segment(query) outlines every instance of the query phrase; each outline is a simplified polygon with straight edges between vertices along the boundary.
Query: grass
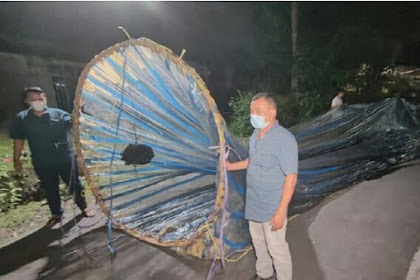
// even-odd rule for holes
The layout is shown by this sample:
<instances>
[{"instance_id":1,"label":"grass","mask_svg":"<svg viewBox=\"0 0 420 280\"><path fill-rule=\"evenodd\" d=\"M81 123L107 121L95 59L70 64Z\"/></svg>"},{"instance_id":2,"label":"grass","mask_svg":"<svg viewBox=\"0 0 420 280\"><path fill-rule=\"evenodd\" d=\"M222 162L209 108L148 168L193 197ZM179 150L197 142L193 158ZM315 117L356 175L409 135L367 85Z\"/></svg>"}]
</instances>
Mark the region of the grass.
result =
<instances>
[{"instance_id":1,"label":"grass","mask_svg":"<svg viewBox=\"0 0 420 280\"><path fill-rule=\"evenodd\" d=\"M50 212L45 198L41 201L32 201L28 203L19 205L15 209L10 209L4 213L0 213L0 248L25 236L29 233L42 227L50 217ZM8 136L8 131L0 126L0 170L10 171L14 170L13 163L13 141ZM67 188L63 183L61 187L62 201L68 199L64 205L65 215L69 217L73 215L76 207L71 196L67 196L66 192ZM36 184L38 180L33 170L33 167L29 158L28 158L23 161L23 166L24 172L29 176L25 179L27 184L31 185ZM95 204L93 199L91 196L87 198L89 205ZM27 144L25 144L25 150L29 151ZM86 186L86 182L81 178L85 186Z\"/></svg>"},{"instance_id":2,"label":"grass","mask_svg":"<svg viewBox=\"0 0 420 280\"><path fill-rule=\"evenodd\" d=\"M36 227L41 223L43 224L49 216L49 210L47 205L43 205L45 202L34 201L23 205L18 205L15 209L11 209L5 213L0 213L0 244L7 240L14 238L23 234L29 230ZM14 170L13 163L13 140L8 137L8 131L4 128L0 128L0 170L9 172ZM23 168L31 171L32 167L30 160L24 160ZM30 179L36 179L35 177Z\"/></svg>"},{"instance_id":3,"label":"grass","mask_svg":"<svg viewBox=\"0 0 420 280\"><path fill-rule=\"evenodd\" d=\"M2 165L2 167L5 167L10 170L13 170L13 142L8 136L7 130L4 129L0 129L0 165Z\"/></svg>"},{"instance_id":4,"label":"grass","mask_svg":"<svg viewBox=\"0 0 420 280\"><path fill-rule=\"evenodd\" d=\"M44 205L43 206L44 202L36 201L32 201L27 204L21 205L14 209L10 209L8 212L0 214L0 228L7 229L13 229L23 225L29 220L27 218L45 221L49 218L49 211L48 206Z\"/></svg>"},{"instance_id":5,"label":"grass","mask_svg":"<svg viewBox=\"0 0 420 280\"><path fill-rule=\"evenodd\" d=\"M35 231L41 229L50 217L50 210L45 200L43 201L33 201L26 204L20 205L14 209L10 209L7 213L0 213L0 248L1 248L22 238ZM65 203L64 216L70 219L75 215L78 215L80 212L71 198Z\"/></svg>"}]
</instances>

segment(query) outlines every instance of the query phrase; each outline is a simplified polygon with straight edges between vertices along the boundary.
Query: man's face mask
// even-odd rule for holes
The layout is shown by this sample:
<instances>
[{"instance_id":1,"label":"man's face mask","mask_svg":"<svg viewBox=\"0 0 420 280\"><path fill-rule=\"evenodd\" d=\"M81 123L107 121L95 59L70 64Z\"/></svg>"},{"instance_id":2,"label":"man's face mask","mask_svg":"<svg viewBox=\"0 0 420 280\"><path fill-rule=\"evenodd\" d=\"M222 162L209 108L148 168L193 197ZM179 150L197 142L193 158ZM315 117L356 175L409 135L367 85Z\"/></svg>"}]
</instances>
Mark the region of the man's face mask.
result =
<instances>
[{"instance_id":1,"label":"man's face mask","mask_svg":"<svg viewBox=\"0 0 420 280\"><path fill-rule=\"evenodd\" d=\"M45 102L37 100L38 101L34 101L30 102L30 106L34 111L41 112L45 110L46 106Z\"/></svg>"},{"instance_id":2,"label":"man's face mask","mask_svg":"<svg viewBox=\"0 0 420 280\"><path fill-rule=\"evenodd\" d=\"M250 117L250 121L252 126L257 129L263 129L268 126L268 122L265 121L263 116L257 115L255 114L251 114Z\"/></svg>"}]
</instances>

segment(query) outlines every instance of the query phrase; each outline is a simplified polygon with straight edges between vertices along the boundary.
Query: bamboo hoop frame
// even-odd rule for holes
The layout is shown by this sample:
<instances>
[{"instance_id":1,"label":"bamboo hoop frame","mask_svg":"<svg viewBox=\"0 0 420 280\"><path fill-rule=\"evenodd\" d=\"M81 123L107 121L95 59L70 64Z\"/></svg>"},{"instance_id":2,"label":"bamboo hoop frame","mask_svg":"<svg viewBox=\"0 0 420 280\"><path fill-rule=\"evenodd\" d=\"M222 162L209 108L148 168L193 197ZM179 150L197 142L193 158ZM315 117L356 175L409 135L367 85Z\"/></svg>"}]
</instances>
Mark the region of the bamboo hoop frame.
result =
<instances>
[{"instance_id":1,"label":"bamboo hoop frame","mask_svg":"<svg viewBox=\"0 0 420 280\"><path fill-rule=\"evenodd\" d=\"M81 145L80 138L81 131L80 130L80 112L83 105L82 101L82 92L89 72L96 63L113 52L122 50L130 45L139 45L148 48L158 54L168 58L180 68L193 77L197 84L207 103L208 108L213 115L219 136L219 143L220 147L224 147L226 143L225 135L226 125L225 121L217 108L216 104L204 82L197 72L184 61L181 56L177 56L169 49L147 38L140 38L138 39L131 39L117 44L103 51L92 59L86 66L79 77L75 95L74 108L72 115L74 134L74 138L78 162L84 174L98 205L106 216L109 216L109 211L104 202L103 197L95 181L95 176L91 176L90 171L86 166ZM224 172L218 172L217 179L218 184L216 198L213 210L206 221L198 228L193 236L190 239L167 242L161 242L155 237L142 234L135 230L130 229L120 223L114 221L113 226L136 238L158 246L167 247L180 247L186 249L186 247L191 245L207 232L212 237L212 233L209 230L209 225L217 221L218 215L223 207L223 200L225 192L224 186L225 176ZM219 155L219 167L223 159ZM164 228L161 232L167 230ZM159 237L161 233L157 235Z\"/></svg>"}]
</instances>

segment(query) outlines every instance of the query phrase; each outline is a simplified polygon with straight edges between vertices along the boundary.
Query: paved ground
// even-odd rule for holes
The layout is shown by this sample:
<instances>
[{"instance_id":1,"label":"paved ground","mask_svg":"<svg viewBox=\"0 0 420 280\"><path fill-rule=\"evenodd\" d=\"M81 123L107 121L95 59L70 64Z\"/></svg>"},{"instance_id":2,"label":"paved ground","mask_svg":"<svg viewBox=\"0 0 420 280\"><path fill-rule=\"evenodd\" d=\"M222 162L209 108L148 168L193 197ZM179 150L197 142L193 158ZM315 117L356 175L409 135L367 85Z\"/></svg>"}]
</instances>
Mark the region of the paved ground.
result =
<instances>
[{"instance_id":1,"label":"paved ground","mask_svg":"<svg viewBox=\"0 0 420 280\"><path fill-rule=\"evenodd\" d=\"M313 209L295 218L290 222L287 234L294 264L294 280L315 280L319 279L336 280L402 280L406 278L412 260L420 245L420 160L391 174L376 180L365 182L329 198ZM0 279L37 279L39 274L41 279L160 279L205 279L211 262L173 255L170 251L141 242L115 231L118 256L111 262L110 255L106 247L107 235L102 225L104 221L99 214L92 220L83 219L79 223L85 226L96 223L93 230L76 239L66 238L58 242L61 233L59 229L51 231L40 230L0 251ZM247 279L254 274L255 258L252 251L237 263L229 263L224 273L215 277L216 280L227 279ZM417 269L413 262L410 279L418 280ZM70 222L65 225L65 230L75 232L74 224ZM83 252L83 248L90 253L90 259Z\"/></svg>"},{"instance_id":2,"label":"paved ground","mask_svg":"<svg viewBox=\"0 0 420 280\"><path fill-rule=\"evenodd\" d=\"M419 249L416 254L412 261L406 280L420 280L420 246Z\"/></svg>"},{"instance_id":3,"label":"paved ground","mask_svg":"<svg viewBox=\"0 0 420 280\"><path fill-rule=\"evenodd\" d=\"M410 263L420 244L420 164L402 169L390 175L373 181L365 182L324 206L320 211L309 229L309 236L314 242L314 247L318 257L320 265L324 271L326 280L344 280L348 279L361 280L378 279L382 280L405 279Z\"/></svg>"}]
</instances>

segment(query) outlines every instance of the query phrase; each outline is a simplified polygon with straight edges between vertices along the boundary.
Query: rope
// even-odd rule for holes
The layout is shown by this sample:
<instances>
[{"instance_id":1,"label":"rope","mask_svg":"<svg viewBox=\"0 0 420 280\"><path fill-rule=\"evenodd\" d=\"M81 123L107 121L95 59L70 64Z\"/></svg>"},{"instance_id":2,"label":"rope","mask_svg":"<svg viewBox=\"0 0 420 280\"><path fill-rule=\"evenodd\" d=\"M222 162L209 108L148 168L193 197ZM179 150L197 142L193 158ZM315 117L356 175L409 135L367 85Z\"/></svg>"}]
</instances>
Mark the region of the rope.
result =
<instances>
[{"instance_id":1,"label":"rope","mask_svg":"<svg viewBox=\"0 0 420 280\"><path fill-rule=\"evenodd\" d=\"M215 237L208 222L206 221L204 225L203 225L205 229L206 227L207 231L208 232L213 243L213 246L216 247L217 247L217 242Z\"/></svg>"},{"instance_id":2,"label":"rope","mask_svg":"<svg viewBox=\"0 0 420 280\"><path fill-rule=\"evenodd\" d=\"M60 240L60 244L62 244L62 240L67 237L74 232L78 232L79 236L79 240L81 244L83 250L83 254L89 259L89 263L92 267L94 259L91 254L101 248L108 245L109 247L109 242L105 245L99 247L88 252L86 248L86 245L81 232L81 229L85 228L89 228L97 224L102 221L104 217L102 217L97 221L87 226L85 225L78 225L76 219L76 203L73 206L73 215L72 220L77 229L74 231L69 230L68 232L65 232L63 225L63 219L60 220L60 229L62 233L62 237ZM71 162L70 175L69 182L67 186L67 190L64 205L64 211L72 189L70 189L75 178L75 163L76 159L72 157ZM111 240L115 241L121 237L121 235ZM74 196L76 196L76 190L72 190L74 191ZM76 249L72 254L76 253L77 251Z\"/></svg>"},{"instance_id":3,"label":"rope","mask_svg":"<svg viewBox=\"0 0 420 280\"><path fill-rule=\"evenodd\" d=\"M236 258L234 259L229 258L229 256L224 257L224 260L227 262L236 262L242 259L248 252L252 250L252 246L249 247L249 248L245 250L241 250L233 252L232 255L242 252L243 253ZM213 245L216 249L217 245L218 247L217 243L216 238L208 222L207 222L203 225L207 230L207 231L209 234L212 241ZM216 256L217 259L220 260L220 256L218 257Z\"/></svg>"},{"instance_id":4,"label":"rope","mask_svg":"<svg viewBox=\"0 0 420 280\"><path fill-rule=\"evenodd\" d=\"M78 227L79 238L84 255L86 255L89 260L90 266L94 260L90 255L89 252L87 252L85 243L82 237L81 230L82 227L77 226L76 215L76 206L74 203L73 208L73 217L72 219L74 223L74 225ZM65 210L68 198L69 197L71 192L71 188L75 175L75 163L76 159L75 156L72 156L71 161L70 176L68 185L67 186L67 191L65 200L64 205L64 210ZM64 230L63 225L63 215L60 220L60 229L62 232L62 237L60 240L60 244L62 243L62 239L63 239L68 236L71 232L70 231L66 233ZM76 191L77 190L73 189L74 195L74 200L76 196ZM89 226L90 227L94 225ZM89 227L84 227L87 228Z\"/></svg>"},{"instance_id":5,"label":"rope","mask_svg":"<svg viewBox=\"0 0 420 280\"><path fill-rule=\"evenodd\" d=\"M118 29L122 30L128 38L130 41L132 38L125 28L121 26L118 26Z\"/></svg>"},{"instance_id":6,"label":"rope","mask_svg":"<svg viewBox=\"0 0 420 280\"><path fill-rule=\"evenodd\" d=\"M179 57L181 59L182 59L186 52L185 48L184 50L183 48L182 51Z\"/></svg>"},{"instance_id":7,"label":"rope","mask_svg":"<svg viewBox=\"0 0 420 280\"><path fill-rule=\"evenodd\" d=\"M228 159L231 148L226 145L222 145L218 146L213 146L208 149L216 149L220 148L220 158L222 162L221 167L224 177L224 193L222 209L222 217L220 225L220 242L219 246L220 252L221 268L224 269L225 267L225 263L224 244L223 239L224 241L224 229L226 222L227 211L228 193L228 181L226 165L226 160ZM220 269L220 266L216 266L217 256L216 253L213 262L206 279L211 280L214 276ZM216 246L215 242L213 236L213 241L215 246Z\"/></svg>"},{"instance_id":8,"label":"rope","mask_svg":"<svg viewBox=\"0 0 420 280\"><path fill-rule=\"evenodd\" d=\"M227 257L225 257L225 260L228 262L236 262L242 259L246 254L252 250L252 246L251 245L248 249L234 252L233 254L239 253L241 252L243 253L236 258L235 259L231 259Z\"/></svg>"},{"instance_id":9,"label":"rope","mask_svg":"<svg viewBox=\"0 0 420 280\"><path fill-rule=\"evenodd\" d=\"M108 248L111 254L111 256L113 259L116 255L116 250L113 244L112 229L112 224L113 192L112 171L112 167L115 156L116 148L116 142L113 145L113 150L110 162L109 169L110 194L110 203L108 217L107 225L108 241ZM119 107L119 111L116 123L116 128L115 137L119 136L118 135L121 119L122 110L122 106L124 102L125 90L125 79L126 65L127 59L126 50L124 50L124 60L123 65L122 74L121 97ZM129 38L131 41L131 37L123 27L117 27L123 31Z\"/></svg>"},{"instance_id":10,"label":"rope","mask_svg":"<svg viewBox=\"0 0 420 280\"><path fill-rule=\"evenodd\" d=\"M90 250L87 254L92 254L101 249L108 246L108 242L104 244ZM122 237L127 237L127 235L123 234L121 234L119 235L113 239L113 243ZM69 263L73 262L73 261L79 257L80 256L75 256L75 257L65 260ZM77 251L76 249L75 251L69 252L71 253L67 255L72 255L78 252Z\"/></svg>"}]
</instances>

